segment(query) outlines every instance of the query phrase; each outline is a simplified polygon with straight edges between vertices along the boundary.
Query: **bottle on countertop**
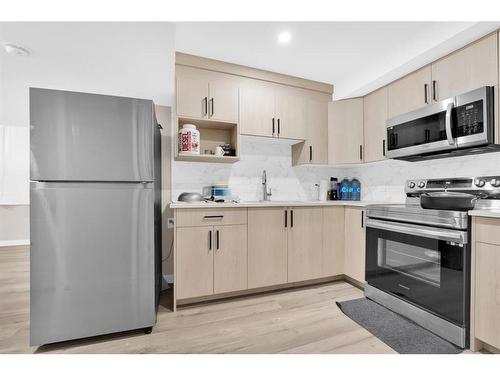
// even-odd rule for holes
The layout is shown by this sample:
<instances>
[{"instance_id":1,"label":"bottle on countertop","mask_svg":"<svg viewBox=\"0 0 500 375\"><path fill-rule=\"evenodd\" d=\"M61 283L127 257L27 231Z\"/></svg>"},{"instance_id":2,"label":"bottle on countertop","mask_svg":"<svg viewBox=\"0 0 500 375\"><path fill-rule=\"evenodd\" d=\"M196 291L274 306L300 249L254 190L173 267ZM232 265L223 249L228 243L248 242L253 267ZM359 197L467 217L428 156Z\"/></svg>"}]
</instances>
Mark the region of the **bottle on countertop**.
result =
<instances>
[{"instance_id":1,"label":"bottle on countertop","mask_svg":"<svg viewBox=\"0 0 500 375\"><path fill-rule=\"evenodd\" d=\"M350 197L351 198L350 200L356 201L360 201L361 195L361 184L359 180L357 178L353 178L350 183L350 188L352 191Z\"/></svg>"},{"instance_id":2,"label":"bottle on countertop","mask_svg":"<svg viewBox=\"0 0 500 375\"><path fill-rule=\"evenodd\" d=\"M350 200L350 192L349 194L350 184L349 179L346 177L344 177L340 184L340 200L345 201Z\"/></svg>"},{"instance_id":3,"label":"bottle on countertop","mask_svg":"<svg viewBox=\"0 0 500 375\"><path fill-rule=\"evenodd\" d=\"M338 188L339 190L338 183L338 179L334 177L331 177L330 180L330 189L328 193L328 200L338 200Z\"/></svg>"}]
</instances>

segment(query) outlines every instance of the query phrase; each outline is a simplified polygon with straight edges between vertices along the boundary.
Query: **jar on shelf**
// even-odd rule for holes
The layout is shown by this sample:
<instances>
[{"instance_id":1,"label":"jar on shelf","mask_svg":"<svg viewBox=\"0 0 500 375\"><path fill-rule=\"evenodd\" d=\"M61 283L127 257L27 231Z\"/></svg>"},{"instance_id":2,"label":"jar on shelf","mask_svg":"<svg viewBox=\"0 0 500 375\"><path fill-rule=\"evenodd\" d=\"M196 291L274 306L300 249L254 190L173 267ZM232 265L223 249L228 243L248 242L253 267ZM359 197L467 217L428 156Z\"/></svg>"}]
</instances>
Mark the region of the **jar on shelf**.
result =
<instances>
[{"instance_id":1,"label":"jar on shelf","mask_svg":"<svg viewBox=\"0 0 500 375\"><path fill-rule=\"evenodd\" d=\"M179 154L188 154L193 155L191 154L200 155L200 133L197 129L195 125L191 124L184 124L182 128L179 132Z\"/></svg>"}]
</instances>

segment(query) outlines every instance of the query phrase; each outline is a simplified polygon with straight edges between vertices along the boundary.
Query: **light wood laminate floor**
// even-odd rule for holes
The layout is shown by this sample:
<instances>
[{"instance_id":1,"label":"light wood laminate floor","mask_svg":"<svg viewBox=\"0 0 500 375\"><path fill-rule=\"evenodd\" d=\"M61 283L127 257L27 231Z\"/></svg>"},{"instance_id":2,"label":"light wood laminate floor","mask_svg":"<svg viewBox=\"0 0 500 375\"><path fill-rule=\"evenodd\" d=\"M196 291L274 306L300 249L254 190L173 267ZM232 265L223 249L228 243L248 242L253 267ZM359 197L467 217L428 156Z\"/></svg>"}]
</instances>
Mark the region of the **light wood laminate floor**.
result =
<instances>
[{"instance_id":1,"label":"light wood laminate floor","mask_svg":"<svg viewBox=\"0 0 500 375\"><path fill-rule=\"evenodd\" d=\"M34 348L29 348L29 247L24 247L0 248L0 353L218 353L395 353L392 349L345 316L336 306L335 301L347 300L363 296L362 291L343 281L276 292L268 293L182 307L175 314L171 309L171 293L163 292L157 323L151 334L147 335L140 331L129 332L73 341Z\"/></svg>"}]
</instances>

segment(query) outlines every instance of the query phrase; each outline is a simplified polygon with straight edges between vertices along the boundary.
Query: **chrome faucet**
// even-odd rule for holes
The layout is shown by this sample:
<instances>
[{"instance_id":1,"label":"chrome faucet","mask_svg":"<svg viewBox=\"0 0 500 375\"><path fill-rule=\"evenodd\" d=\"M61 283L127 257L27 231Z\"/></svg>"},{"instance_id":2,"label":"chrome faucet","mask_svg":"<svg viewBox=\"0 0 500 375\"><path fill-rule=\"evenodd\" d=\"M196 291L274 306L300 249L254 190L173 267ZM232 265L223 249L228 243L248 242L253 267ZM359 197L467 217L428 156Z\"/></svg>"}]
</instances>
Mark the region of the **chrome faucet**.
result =
<instances>
[{"instance_id":1,"label":"chrome faucet","mask_svg":"<svg viewBox=\"0 0 500 375\"><path fill-rule=\"evenodd\" d=\"M266 172L264 169L262 176L262 181L263 201L268 201L270 200L270 196L272 196L271 188L267 189L267 177Z\"/></svg>"}]
</instances>

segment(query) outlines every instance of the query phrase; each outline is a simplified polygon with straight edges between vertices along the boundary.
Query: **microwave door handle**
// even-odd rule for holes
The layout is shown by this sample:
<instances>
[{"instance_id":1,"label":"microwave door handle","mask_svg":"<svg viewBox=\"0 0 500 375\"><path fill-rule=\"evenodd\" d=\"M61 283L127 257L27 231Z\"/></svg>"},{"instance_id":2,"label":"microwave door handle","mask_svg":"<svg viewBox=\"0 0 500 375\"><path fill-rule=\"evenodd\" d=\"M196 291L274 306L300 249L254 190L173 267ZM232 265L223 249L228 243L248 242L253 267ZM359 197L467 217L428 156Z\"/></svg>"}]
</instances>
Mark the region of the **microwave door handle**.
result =
<instances>
[{"instance_id":1,"label":"microwave door handle","mask_svg":"<svg viewBox=\"0 0 500 375\"><path fill-rule=\"evenodd\" d=\"M467 244L467 232L455 230L450 230L439 228L435 228L416 225L399 223L394 223L366 218L365 225L367 228L371 228L412 235L422 237L454 242L461 244Z\"/></svg>"},{"instance_id":2,"label":"microwave door handle","mask_svg":"<svg viewBox=\"0 0 500 375\"><path fill-rule=\"evenodd\" d=\"M448 102L445 118L445 126L446 134L449 146L450 145L455 145L455 141L453 137L452 130L452 110L454 106L454 102L450 102L449 104Z\"/></svg>"}]
</instances>

